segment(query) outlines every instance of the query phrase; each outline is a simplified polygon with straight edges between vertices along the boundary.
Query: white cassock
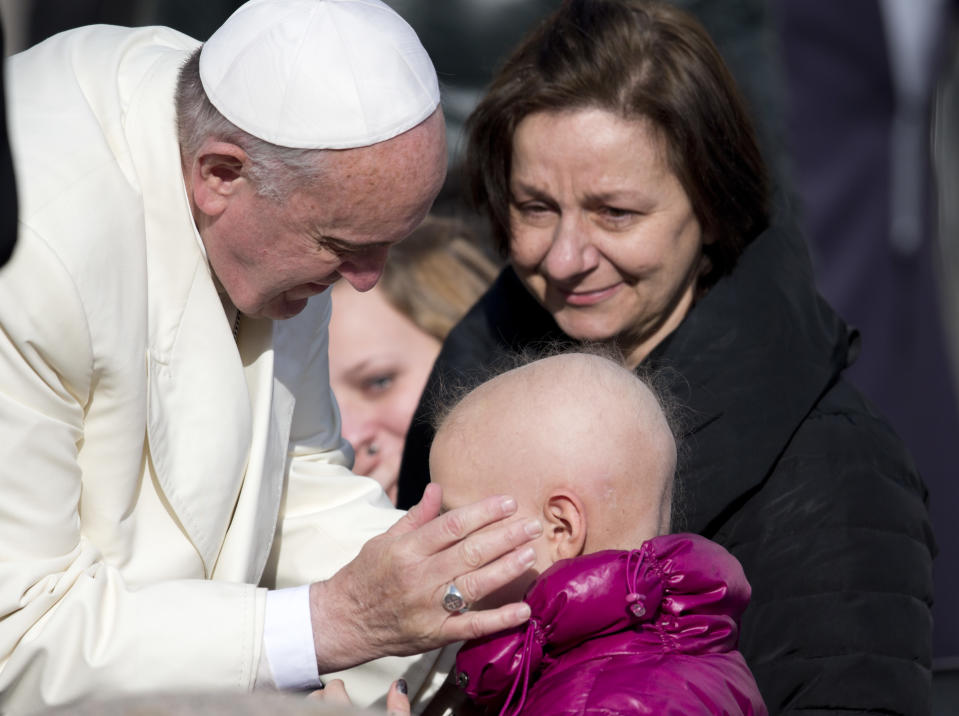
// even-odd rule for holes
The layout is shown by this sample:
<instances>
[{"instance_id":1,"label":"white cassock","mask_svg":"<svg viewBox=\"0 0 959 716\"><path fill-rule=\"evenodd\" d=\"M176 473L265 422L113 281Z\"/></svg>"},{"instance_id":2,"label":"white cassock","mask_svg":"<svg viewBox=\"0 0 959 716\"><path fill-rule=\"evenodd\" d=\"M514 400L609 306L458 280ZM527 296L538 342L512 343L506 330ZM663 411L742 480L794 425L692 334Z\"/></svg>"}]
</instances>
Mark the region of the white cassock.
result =
<instances>
[{"instance_id":1,"label":"white cassock","mask_svg":"<svg viewBox=\"0 0 959 716\"><path fill-rule=\"evenodd\" d=\"M181 173L172 101L177 71L198 42L168 29L94 26L61 35L7 61L8 103L20 201L20 231L15 256L0 273L0 711L18 713L95 694L252 687L261 654L266 587L297 585L328 577L399 517L375 482L350 473L351 450L339 435L339 415L329 387L327 360L328 293L316 296L299 316L286 322L241 319L238 351L192 221ZM362 704L384 694L390 681L404 674L416 690L432 660L385 659L346 675L351 695Z\"/></svg>"}]
</instances>

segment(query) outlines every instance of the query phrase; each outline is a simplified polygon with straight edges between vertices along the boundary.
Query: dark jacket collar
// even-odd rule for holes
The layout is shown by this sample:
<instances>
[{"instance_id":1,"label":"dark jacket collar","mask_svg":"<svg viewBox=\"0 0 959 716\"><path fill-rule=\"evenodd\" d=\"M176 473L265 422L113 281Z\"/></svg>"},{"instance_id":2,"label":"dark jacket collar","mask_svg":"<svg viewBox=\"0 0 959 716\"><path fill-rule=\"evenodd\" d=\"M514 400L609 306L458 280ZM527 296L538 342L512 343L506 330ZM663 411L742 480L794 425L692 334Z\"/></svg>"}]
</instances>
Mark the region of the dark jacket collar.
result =
<instances>
[{"instance_id":1,"label":"dark jacket collar","mask_svg":"<svg viewBox=\"0 0 959 716\"><path fill-rule=\"evenodd\" d=\"M680 505L682 523L676 526L710 535L709 519L735 504L738 499L761 485L794 433L824 392L834 384L856 350L858 338L815 291L808 254L798 233L788 228L771 228L755 240L744 253L733 272L719 281L698 303L675 332L655 350L645 363L664 372L663 379L669 392L686 408L681 420L684 445L680 465L681 493L696 494L696 499Z\"/></svg>"}]
</instances>

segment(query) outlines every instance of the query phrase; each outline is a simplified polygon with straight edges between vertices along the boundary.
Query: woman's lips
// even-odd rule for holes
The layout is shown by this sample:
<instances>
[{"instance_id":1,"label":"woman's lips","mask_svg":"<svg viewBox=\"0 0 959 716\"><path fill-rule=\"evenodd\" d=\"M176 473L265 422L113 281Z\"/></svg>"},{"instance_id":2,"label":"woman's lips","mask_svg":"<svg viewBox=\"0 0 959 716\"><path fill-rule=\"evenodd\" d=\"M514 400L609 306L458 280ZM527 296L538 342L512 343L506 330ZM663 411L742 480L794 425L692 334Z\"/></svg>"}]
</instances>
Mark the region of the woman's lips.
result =
<instances>
[{"instance_id":1,"label":"woman's lips","mask_svg":"<svg viewBox=\"0 0 959 716\"><path fill-rule=\"evenodd\" d=\"M617 292L623 284L620 282L607 287L593 290L581 290L583 289L570 290L558 288L559 293L567 304L578 307L595 305L607 299Z\"/></svg>"}]
</instances>

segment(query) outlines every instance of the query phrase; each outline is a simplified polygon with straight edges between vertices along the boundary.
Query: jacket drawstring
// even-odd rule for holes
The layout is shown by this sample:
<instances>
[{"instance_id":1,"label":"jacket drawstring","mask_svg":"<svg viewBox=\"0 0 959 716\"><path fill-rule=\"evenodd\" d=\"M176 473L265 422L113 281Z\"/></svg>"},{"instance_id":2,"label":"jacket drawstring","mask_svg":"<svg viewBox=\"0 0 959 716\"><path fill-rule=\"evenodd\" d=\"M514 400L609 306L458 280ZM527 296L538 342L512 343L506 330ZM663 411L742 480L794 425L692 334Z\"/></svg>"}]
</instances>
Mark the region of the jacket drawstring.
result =
<instances>
[{"instance_id":1,"label":"jacket drawstring","mask_svg":"<svg viewBox=\"0 0 959 716\"><path fill-rule=\"evenodd\" d=\"M520 667L517 671L512 687L500 712L500 716L515 716L521 713L528 692L531 668L531 652L536 630L535 620L531 620L527 622L521 655ZM521 680L523 685L521 695L514 711L510 711L510 705Z\"/></svg>"},{"instance_id":2,"label":"jacket drawstring","mask_svg":"<svg viewBox=\"0 0 959 716\"><path fill-rule=\"evenodd\" d=\"M641 550L632 550L627 554L626 565L626 575L627 589L626 602L631 613L638 618L642 618L646 613L646 609L645 602L646 596L637 592L637 581L639 577L639 572L643 562L644 555Z\"/></svg>"},{"instance_id":3,"label":"jacket drawstring","mask_svg":"<svg viewBox=\"0 0 959 716\"><path fill-rule=\"evenodd\" d=\"M535 619L530 619L526 625L519 665L512 686L501 710L499 716L516 716L521 714L528 693L532 664L531 652L534 646L537 623ZM645 553L641 550L632 550L627 554L626 563L626 575L627 589L626 602L631 613L637 618L641 618L646 615L645 595L637 592L637 585ZM522 689L518 701L513 708L511 704L522 681Z\"/></svg>"}]
</instances>

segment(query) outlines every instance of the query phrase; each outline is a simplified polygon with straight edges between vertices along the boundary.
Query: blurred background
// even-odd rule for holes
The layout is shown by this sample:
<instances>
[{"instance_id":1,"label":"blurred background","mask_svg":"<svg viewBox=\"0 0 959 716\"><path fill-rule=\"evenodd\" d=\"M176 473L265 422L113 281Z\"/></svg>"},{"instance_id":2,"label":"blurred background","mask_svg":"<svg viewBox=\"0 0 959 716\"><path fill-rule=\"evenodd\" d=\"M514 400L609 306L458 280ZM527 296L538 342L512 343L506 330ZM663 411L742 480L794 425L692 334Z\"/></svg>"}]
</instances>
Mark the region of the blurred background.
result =
<instances>
[{"instance_id":1,"label":"blurred background","mask_svg":"<svg viewBox=\"0 0 959 716\"><path fill-rule=\"evenodd\" d=\"M959 507L959 392L959 56L955 32L959 0L674 0L698 16L717 42L750 104L772 172L807 239L820 290L844 318L862 332L862 353L848 375L889 419L910 448L930 490L930 506L940 548L936 564L937 602L935 610L934 651L938 673L953 675L953 693L937 696L937 714L948 700L959 711L959 527L952 513ZM483 229L464 204L459 170L462 125L496 67L527 30L560 0L386 0L417 29L439 72L451 148L449 178L434 213L455 216ZM227 0L0 0L5 54L21 50L61 30L84 24L167 25L204 40L241 2Z\"/></svg>"}]
</instances>

